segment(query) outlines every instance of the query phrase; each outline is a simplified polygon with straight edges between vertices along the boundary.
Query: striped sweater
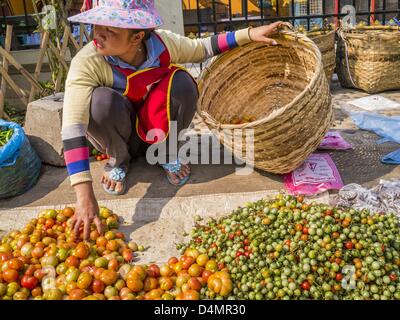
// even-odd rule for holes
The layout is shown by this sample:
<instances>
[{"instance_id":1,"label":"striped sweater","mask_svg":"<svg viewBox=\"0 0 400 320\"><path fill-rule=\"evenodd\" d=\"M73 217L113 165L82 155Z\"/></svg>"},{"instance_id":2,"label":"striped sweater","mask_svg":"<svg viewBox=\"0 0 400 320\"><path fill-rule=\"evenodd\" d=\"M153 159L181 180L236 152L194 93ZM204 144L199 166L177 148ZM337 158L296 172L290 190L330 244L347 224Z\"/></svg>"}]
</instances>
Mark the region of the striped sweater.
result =
<instances>
[{"instance_id":1,"label":"striped sweater","mask_svg":"<svg viewBox=\"0 0 400 320\"><path fill-rule=\"evenodd\" d=\"M136 70L115 57L105 57L97 53L95 45L91 42L81 49L76 56L72 59L70 68L67 78L64 98L62 132L62 137L64 148L64 156L70 180L72 186L80 183L92 181L89 163L89 150L86 135L89 119L89 115L92 92L96 87L103 86L113 88L119 91L123 91L126 81L123 76L116 71L115 65L122 66ZM239 46L250 42L248 29L244 29L234 32L230 32L212 36L204 39L192 39L164 30L159 29L155 31L160 37L169 51L172 63L182 64L187 63L200 63L214 56ZM148 50L148 59L139 69L158 66L158 53L160 44L157 37L153 35L145 42Z\"/></svg>"}]
</instances>

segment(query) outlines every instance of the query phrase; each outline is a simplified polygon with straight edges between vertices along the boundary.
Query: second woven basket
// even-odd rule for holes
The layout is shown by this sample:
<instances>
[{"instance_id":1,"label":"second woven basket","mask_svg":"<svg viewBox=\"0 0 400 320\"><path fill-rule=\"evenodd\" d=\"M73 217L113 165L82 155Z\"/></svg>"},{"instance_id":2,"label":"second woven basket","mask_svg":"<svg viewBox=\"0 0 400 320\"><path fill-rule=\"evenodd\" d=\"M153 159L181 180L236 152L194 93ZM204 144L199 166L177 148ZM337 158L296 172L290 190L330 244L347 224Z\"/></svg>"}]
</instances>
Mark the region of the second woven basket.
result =
<instances>
[{"instance_id":1,"label":"second woven basket","mask_svg":"<svg viewBox=\"0 0 400 320\"><path fill-rule=\"evenodd\" d=\"M307 33L307 36L314 41L317 46L321 52L324 69L329 83L331 80L335 69L336 61L335 36L335 29L327 32L322 31L318 32L311 32Z\"/></svg>"},{"instance_id":2,"label":"second woven basket","mask_svg":"<svg viewBox=\"0 0 400 320\"><path fill-rule=\"evenodd\" d=\"M270 46L260 43L253 43L237 48L217 57L201 74L199 80L200 97L198 104L198 113L204 121L225 147L232 151L235 156L264 171L281 174L289 172L301 165L318 146L332 123L332 109L329 88L323 67L320 51L312 40L303 35L287 31L282 31L274 39L278 42L278 46ZM257 120L242 124L229 124L233 117L243 117L246 115ZM254 149L248 149L246 142L254 140Z\"/></svg>"},{"instance_id":3,"label":"second woven basket","mask_svg":"<svg viewBox=\"0 0 400 320\"><path fill-rule=\"evenodd\" d=\"M338 30L339 39L337 49L337 69L338 77L342 86L348 88L357 88L365 91L369 93L376 93L393 89L400 89L400 27L380 26L365 26L365 27L349 30Z\"/></svg>"}]
</instances>

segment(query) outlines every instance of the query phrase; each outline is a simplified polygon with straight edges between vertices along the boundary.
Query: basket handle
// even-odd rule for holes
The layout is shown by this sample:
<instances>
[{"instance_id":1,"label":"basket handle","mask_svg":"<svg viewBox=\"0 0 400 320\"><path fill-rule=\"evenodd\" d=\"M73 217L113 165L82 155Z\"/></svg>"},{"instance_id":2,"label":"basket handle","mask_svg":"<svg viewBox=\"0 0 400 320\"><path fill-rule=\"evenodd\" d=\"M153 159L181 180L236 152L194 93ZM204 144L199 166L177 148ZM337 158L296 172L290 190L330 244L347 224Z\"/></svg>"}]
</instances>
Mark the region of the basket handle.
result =
<instances>
[{"instance_id":1,"label":"basket handle","mask_svg":"<svg viewBox=\"0 0 400 320\"><path fill-rule=\"evenodd\" d=\"M279 26L278 29L278 31L283 31L285 28L290 31L297 33L297 32L294 27L290 22L284 22L286 23L282 26Z\"/></svg>"},{"instance_id":2,"label":"basket handle","mask_svg":"<svg viewBox=\"0 0 400 320\"><path fill-rule=\"evenodd\" d=\"M344 29L339 29L338 31L338 35L344 44L345 57L346 61L347 72L350 80L354 88L358 88L357 87L354 82L353 78L351 74L349 63L348 51L347 40L344 35L343 30Z\"/></svg>"}]
</instances>

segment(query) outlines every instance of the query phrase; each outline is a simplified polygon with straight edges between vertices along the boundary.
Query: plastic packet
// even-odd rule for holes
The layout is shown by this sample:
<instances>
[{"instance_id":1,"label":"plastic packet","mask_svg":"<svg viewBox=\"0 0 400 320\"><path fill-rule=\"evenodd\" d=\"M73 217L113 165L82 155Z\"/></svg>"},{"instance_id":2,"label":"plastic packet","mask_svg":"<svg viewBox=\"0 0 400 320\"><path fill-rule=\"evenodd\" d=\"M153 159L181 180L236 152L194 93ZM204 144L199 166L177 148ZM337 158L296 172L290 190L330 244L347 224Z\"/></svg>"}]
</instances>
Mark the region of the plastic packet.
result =
<instances>
[{"instance_id":1,"label":"plastic packet","mask_svg":"<svg viewBox=\"0 0 400 320\"><path fill-rule=\"evenodd\" d=\"M292 172L284 176L284 186L289 193L293 195L315 195L331 189L340 189L344 186L340 175L334 163L329 154L313 153L309 157L304 163L303 165Z\"/></svg>"},{"instance_id":2,"label":"plastic packet","mask_svg":"<svg viewBox=\"0 0 400 320\"><path fill-rule=\"evenodd\" d=\"M333 150L345 150L352 149L352 145L345 141L341 135L338 131L329 131L325 136L318 149Z\"/></svg>"},{"instance_id":3,"label":"plastic packet","mask_svg":"<svg viewBox=\"0 0 400 320\"><path fill-rule=\"evenodd\" d=\"M365 188L357 184L350 184L345 186L339 191L336 206L351 207L360 210L368 210L372 213L393 212L400 218L400 180L381 180L379 184L375 187L370 189Z\"/></svg>"}]
</instances>

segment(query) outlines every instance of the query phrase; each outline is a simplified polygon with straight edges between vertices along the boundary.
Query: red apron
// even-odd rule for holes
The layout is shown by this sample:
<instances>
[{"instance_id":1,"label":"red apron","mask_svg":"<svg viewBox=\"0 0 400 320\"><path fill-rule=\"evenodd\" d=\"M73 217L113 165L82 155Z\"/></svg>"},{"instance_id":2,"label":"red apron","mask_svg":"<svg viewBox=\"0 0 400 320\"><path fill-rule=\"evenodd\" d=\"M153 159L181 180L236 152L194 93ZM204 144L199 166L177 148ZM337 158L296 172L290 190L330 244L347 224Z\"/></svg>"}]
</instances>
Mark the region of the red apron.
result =
<instances>
[{"instance_id":1,"label":"red apron","mask_svg":"<svg viewBox=\"0 0 400 320\"><path fill-rule=\"evenodd\" d=\"M172 81L174 76L177 71L181 71L188 72L182 67L171 63L170 55L166 47L161 38L157 36L164 46L164 50L159 57L160 67L149 68L137 71L118 67L116 68L127 77L127 85L124 94L132 103L136 111L136 127L137 133L142 140L150 144L160 143L166 140L168 136L170 128L170 98ZM148 134L150 130L155 130ZM192 78L195 84L197 82Z\"/></svg>"}]
</instances>

